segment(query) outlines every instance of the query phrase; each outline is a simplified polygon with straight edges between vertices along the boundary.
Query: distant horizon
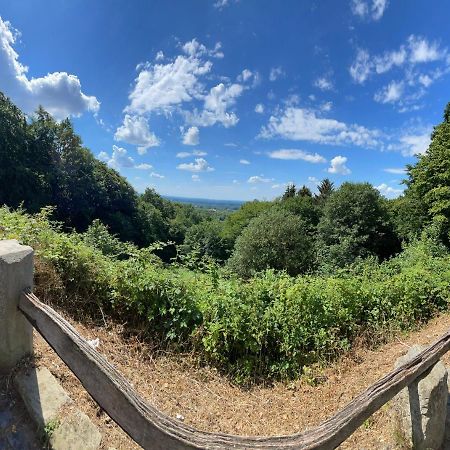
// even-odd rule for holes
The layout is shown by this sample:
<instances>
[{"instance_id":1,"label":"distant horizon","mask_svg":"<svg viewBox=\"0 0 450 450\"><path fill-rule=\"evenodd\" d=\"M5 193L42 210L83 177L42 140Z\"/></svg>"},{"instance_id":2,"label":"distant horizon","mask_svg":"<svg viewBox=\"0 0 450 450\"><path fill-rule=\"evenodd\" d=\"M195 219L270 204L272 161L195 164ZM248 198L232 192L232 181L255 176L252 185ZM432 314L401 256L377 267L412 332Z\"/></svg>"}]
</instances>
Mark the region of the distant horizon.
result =
<instances>
[{"instance_id":1,"label":"distant horizon","mask_svg":"<svg viewBox=\"0 0 450 450\"><path fill-rule=\"evenodd\" d=\"M189 197L183 196L169 195L161 194L162 197L175 199L196 200L215 201L222 202L243 203L247 202L247 200L224 199L211 198L203 197Z\"/></svg>"}]
</instances>

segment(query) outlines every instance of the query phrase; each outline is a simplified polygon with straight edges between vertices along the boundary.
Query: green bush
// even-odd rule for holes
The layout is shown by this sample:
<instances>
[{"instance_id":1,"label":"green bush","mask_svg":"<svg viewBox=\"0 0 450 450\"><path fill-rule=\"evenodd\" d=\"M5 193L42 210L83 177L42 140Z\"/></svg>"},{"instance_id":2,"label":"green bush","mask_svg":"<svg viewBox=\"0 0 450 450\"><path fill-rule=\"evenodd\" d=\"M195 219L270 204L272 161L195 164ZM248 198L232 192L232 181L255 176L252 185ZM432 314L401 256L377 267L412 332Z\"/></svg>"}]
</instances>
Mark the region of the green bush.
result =
<instances>
[{"instance_id":1,"label":"green bush","mask_svg":"<svg viewBox=\"0 0 450 450\"><path fill-rule=\"evenodd\" d=\"M420 240L412 242L401 254L380 264L376 258L367 259L328 275L307 275L295 277L269 270L245 281L228 275L216 266L205 267L203 272L188 270L180 265L166 267L154 253L158 246L136 250L126 258L106 255L94 245L86 245L86 236L75 233L64 233L48 219L52 210L46 209L35 215L0 207L0 238L14 238L36 248L36 279L38 292L50 292L45 298L70 314L98 318L106 314L147 333L195 350L206 361L228 372L236 381L243 382L262 377L298 377L309 364L327 361L348 350L357 337L363 335L374 342L388 330L407 330L427 320L439 311L446 310L450 299L450 257L446 249L425 233ZM61 285L55 290L48 289L50 268ZM110 240L103 232L101 242Z\"/></svg>"},{"instance_id":2,"label":"green bush","mask_svg":"<svg viewBox=\"0 0 450 450\"><path fill-rule=\"evenodd\" d=\"M313 251L313 242L308 224L299 217L290 212L277 207L273 207L252 220L237 239L232 256L229 261L229 267L240 276L249 277L260 271L268 269L286 270L291 276L308 271L312 266L314 260Z\"/></svg>"}]
</instances>

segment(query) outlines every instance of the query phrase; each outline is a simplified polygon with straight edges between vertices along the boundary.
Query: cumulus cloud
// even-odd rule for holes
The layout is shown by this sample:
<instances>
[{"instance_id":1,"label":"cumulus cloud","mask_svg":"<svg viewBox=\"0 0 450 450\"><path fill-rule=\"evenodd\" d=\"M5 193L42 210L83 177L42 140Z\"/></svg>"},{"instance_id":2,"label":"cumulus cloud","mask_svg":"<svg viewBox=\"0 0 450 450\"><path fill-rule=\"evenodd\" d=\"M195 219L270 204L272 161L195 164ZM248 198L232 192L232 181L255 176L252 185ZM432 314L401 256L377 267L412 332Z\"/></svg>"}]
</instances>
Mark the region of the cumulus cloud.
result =
<instances>
[{"instance_id":1,"label":"cumulus cloud","mask_svg":"<svg viewBox=\"0 0 450 450\"><path fill-rule=\"evenodd\" d=\"M215 8L221 11L222 10L226 7L233 3L237 2L239 0L216 0L213 4L214 8Z\"/></svg>"},{"instance_id":2,"label":"cumulus cloud","mask_svg":"<svg viewBox=\"0 0 450 450\"><path fill-rule=\"evenodd\" d=\"M449 51L445 48L441 48L437 42L430 42L425 38L420 36L410 35L405 44L403 44L396 50L387 51L380 55L371 56L367 50L363 49L358 49L355 60L349 69L352 77L357 83L363 84L372 73L382 74L387 72L396 67L401 67L406 65L409 70L416 65L442 60L448 65L447 57Z\"/></svg>"},{"instance_id":3,"label":"cumulus cloud","mask_svg":"<svg viewBox=\"0 0 450 450\"><path fill-rule=\"evenodd\" d=\"M165 176L161 174L155 172L151 172L150 176L153 178L156 178L161 179L165 178Z\"/></svg>"},{"instance_id":4,"label":"cumulus cloud","mask_svg":"<svg viewBox=\"0 0 450 450\"><path fill-rule=\"evenodd\" d=\"M323 103L320 108L323 111L327 112L331 111L332 107L333 107L333 103L330 101Z\"/></svg>"},{"instance_id":5,"label":"cumulus cloud","mask_svg":"<svg viewBox=\"0 0 450 450\"><path fill-rule=\"evenodd\" d=\"M328 91L333 89L333 81L328 78L324 76L317 78L314 82L314 86L323 91Z\"/></svg>"},{"instance_id":6,"label":"cumulus cloud","mask_svg":"<svg viewBox=\"0 0 450 450\"><path fill-rule=\"evenodd\" d=\"M398 102L401 98L403 94L404 90L404 84L401 80L400 82L392 81L388 85L384 87L380 90L374 95L374 100L380 103L394 103Z\"/></svg>"},{"instance_id":7,"label":"cumulus cloud","mask_svg":"<svg viewBox=\"0 0 450 450\"><path fill-rule=\"evenodd\" d=\"M360 84L363 84L369 76L373 67L373 63L370 58L369 52L363 49L358 49L357 54L355 60L351 66L349 70L350 74L354 81Z\"/></svg>"},{"instance_id":8,"label":"cumulus cloud","mask_svg":"<svg viewBox=\"0 0 450 450\"><path fill-rule=\"evenodd\" d=\"M277 66L279 67L275 67L271 68L269 76L269 80L271 81L275 81L280 78L283 77L284 77L285 73L281 66Z\"/></svg>"},{"instance_id":9,"label":"cumulus cloud","mask_svg":"<svg viewBox=\"0 0 450 450\"><path fill-rule=\"evenodd\" d=\"M199 182L200 180L200 179L199 175L195 174L194 173L191 177L194 182Z\"/></svg>"},{"instance_id":10,"label":"cumulus cloud","mask_svg":"<svg viewBox=\"0 0 450 450\"><path fill-rule=\"evenodd\" d=\"M75 75L64 72L54 72L38 78L29 78L27 74L28 68L19 61L19 56L13 47L20 34L8 21L3 21L0 16L0 90L10 97L17 105L27 113L32 113L40 104L58 120L71 116L80 116L84 111L98 112L100 104L95 96L88 96L82 91L80 79Z\"/></svg>"},{"instance_id":11,"label":"cumulus cloud","mask_svg":"<svg viewBox=\"0 0 450 450\"><path fill-rule=\"evenodd\" d=\"M243 82L245 82L249 80L253 75L252 71L251 71L248 69L244 69L240 75L238 77L238 81Z\"/></svg>"},{"instance_id":12,"label":"cumulus cloud","mask_svg":"<svg viewBox=\"0 0 450 450\"><path fill-rule=\"evenodd\" d=\"M297 149L282 149L274 151L268 153L269 157L274 159L289 160L303 160L312 163L326 163L327 161L325 158L317 153L309 153L305 151Z\"/></svg>"},{"instance_id":13,"label":"cumulus cloud","mask_svg":"<svg viewBox=\"0 0 450 450\"><path fill-rule=\"evenodd\" d=\"M153 166L149 164L146 163L143 163L133 166L137 169L144 170L148 170L152 169Z\"/></svg>"},{"instance_id":14,"label":"cumulus cloud","mask_svg":"<svg viewBox=\"0 0 450 450\"><path fill-rule=\"evenodd\" d=\"M254 111L259 114L265 113L264 112L264 105L260 103L258 103L255 107Z\"/></svg>"},{"instance_id":15,"label":"cumulus cloud","mask_svg":"<svg viewBox=\"0 0 450 450\"><path fill-rule=\"evenodd\" d=\"M201 158L196 158L195 161L196 162L178 164L177 169L182 170L193 172L209 172L214 171L214 168L210 166L208 162L205 159Z\"/></svg>"},{"instance_id":16,"label":"cumulus cloud","mask_svg":"<svg viewBox=\"0 0 450 450\"><path fill-rule=\"evenodd\" d=\"M263 176L252 176L246 181L251 184L264 183L269 183L274 181L274 179L272 178L266 178Z\"/></svg>"},{"instance_id":17,"label":"cumulus cloud","mask_svg":"<svg viewBox=\"0 0 450 450\"><path fill-rule=\"evenodd\" d=\"M427 150L431 141L430 133L425 133L423 134L414 134L404 135L399 139L401 151L404 156L412 156L425 153Z\"/></svg>"},{"instance_id":18,"label":"cumulus cloud","mask_svg":"<svg viewBox=\"0 0 450 450\"><path fill-rule=\"evenodd\" d=\"M388 0L374 0L370 1L366 0L351 0L351 9L353 14L358 16L363 19L369 19L377 21L382 17L386 8L388 4Z\"/></svg>"},{"instance_id":19,"label":"cumulus cloud","mask_svg":"<svg viewBox=\"0 0 450 450\"><path fill-rule=\"evenodd\" d=\"M198 156L202 157L207 155L207 152L202 151L198 150L195 150L191 152L178 152L176 155L177 158L186 158L192 156Z\"/></svg>"},{"instance_id":20,"label":"cumulus cloud","mask_svg":"<svg viewBox=\"0 0 450 450\"><path fill-rule=\"evenodd\" d=\"M426 39L412 35L409 37L408 41L410 52L409 60L413 63L424 63L437 60L442 59L446 56L447 52L445 50L441 50L437 42L428 42Z\"/></svg>"},{"instance_id":21,"label":"cumulus cloud","mask_svg":"<svg viewBox=\"0 0 450 450\"><path fill-rule=\"evenodd\" d=\"M199 131L198 127L190 127L183 136L183 144L188 145L198 145L199 141Z\"/></svg>"},{"instance_id":22,"label":"cumulus cloud","mask_svg":"<svg viewBox=\"0 0 450 450\"><path fill-rule=\"evenodd\" d=\"M351 173L351 170L346 166L347 160L347 158L342 156L337 156L330 160L330 166L327 170L329 173L341 175L347 175Z\"/></svg>"},{"instance_id":23,"label":"cumulus cloud","mask_svg":"<svg viewBox=\"0 0 450 450\"><path fill-rule=\"evenodd\" d=\"M268 125L262 128L260 136L264 138L280 137L286 139L297 141L307 141L325 144L339 144L337 145L349 144L372 147L378 144L377 138L379 133L377 130L370 130L362 126L354 124L348 124L332 119L318 117L314 111L302 108L288 107L277 115L270 116Z\"/></svg>"},{"instance_id":24,"label":"cumulus cloud","mask_svg":"<svg viewBox=\"0 0 450 450\"><path fill-rule=\"evenodd\" d=\"M140 66L140 71L135 81L134 87L129 95L130 104L124 110L129 113L142 114L157 111L168 113L172 111L174 107L186 102L202 98L203 90L202 77L211 71L212 62L203 58L207 53L206 47L194 39L183 45L182 49L183 53L166 64L152 63L148 62Z\"/></svg>"},{"instance_id":25,"label":"cumulus cloud","mask_svg":"<svg viewBox=\"0 0 450 450\"><path fill-rule=\"evenodd\" d=\"M240 164L247 165L251 164L249 163L251 162L245 159L240 159Z\"/></svg>"},{"instance_id":26,"label":"cumulus cloud","mask_svg":"<svg viewBox=\"0 0 450 450\"><path fill-rule=\"evenodd\" d=\"M141 116L131 116L126 114L123 120L123 124L116 130L114 137L115 140L138 146L138 154L144 154L147 152L148 148L160 145L160 141L153 132L149 131L147 120Z\"/></svg>"},{"instance_id":27,"label":"cumulus cloud","mask_svg":"<svg viewBox=\"0 0 450 450\"><path fill-rule=\"evenodd\" d=\"M111 156L107 152L103 151L98 154L98 159L107 163L111 167L117 170L121 168L131 168L144 170L148 170L153 167L149 164L144 163L136 164L133 158L129 156L126 149L113 145Z\"/></svg>"},{"instance_id":28,"label":"cumulus cloud","mask_svg":"<svg viewBox=\"0 0 450 450\"><path fill-rule=\"evenodd\" d=\"M379 55L370 55L368 51L363 49L358 49L354 62L350 66L349 71L352 78L356 83L363 84L372 76L383 74L395 69L399 75L398 80L393 80L375 94L374 98L377 102L384 103L396 104L400 112L415 110L421 106L416 102L426 93L426 89L434 82L450 72L450 56L447 48L442 48L437 41L430 41L423 37L412 35L398 49L387 51Z\"/></svg>"},{"instance_id":29,"label":"cumulus cloud","mask_svg":"<svg viewBox=\"0 0 450 450\"><path fill-rule=\"evenodd\" d=\"M382 195L388 198L395 198L399 196L403 193L404 190L399 188L394 188L390 186L385 183L383 183L375 187Z\"/></svg>"},{"instance_id":30,"label":"cumulus cloud","mask_svg":"<svg viewBox=\"0 0 450 450\"><path fill-rule=\"evenodd\" d=\"M223 83L221 83L212 88L204 100L204 107L203 111L199 112L195 109L193 113L189 112L185 112L186 121L190 124L204 127L211 126L217 123L221 123L226 128L234 126L238 123L239 119L235 112L229 112L228 109L236 103L236 99L242 94L244 87L237 83L227 86Z\"/></svg>"}]
</instances>

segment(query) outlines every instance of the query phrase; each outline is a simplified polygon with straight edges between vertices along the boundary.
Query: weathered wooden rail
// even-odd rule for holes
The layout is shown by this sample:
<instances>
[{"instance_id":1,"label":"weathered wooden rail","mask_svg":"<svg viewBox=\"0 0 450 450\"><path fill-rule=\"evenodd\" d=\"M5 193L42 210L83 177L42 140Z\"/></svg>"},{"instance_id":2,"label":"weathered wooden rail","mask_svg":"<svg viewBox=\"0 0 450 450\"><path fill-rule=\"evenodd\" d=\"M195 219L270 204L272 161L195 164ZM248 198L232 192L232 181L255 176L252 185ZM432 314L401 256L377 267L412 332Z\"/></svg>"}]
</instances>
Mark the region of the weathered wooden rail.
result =
<instances>
[{"instance_id":1,"label":"weathered wooden rail","mask_svg":"<svg viewBox=\"0 0 450 450\"><path fill-rule=\"evenodd\" d=\"M132 439L146 449L275 449L333 449L347 439L361 424L405 387L409 385L435 364L450 348L450 332L444 335L413 359L386 375L355 398L344 408L317 427L299 434L284 436L260 437L249 437L199 431L167 416L154 407L144 401L123 376L66 321L49 306L40 302L36 296L22 287L17 296L18 309L28 321L44 338L81 382L84 387L100 406ZM4 282L1 271L0 266L0 282Z\"/></svg>"}]
</instances>

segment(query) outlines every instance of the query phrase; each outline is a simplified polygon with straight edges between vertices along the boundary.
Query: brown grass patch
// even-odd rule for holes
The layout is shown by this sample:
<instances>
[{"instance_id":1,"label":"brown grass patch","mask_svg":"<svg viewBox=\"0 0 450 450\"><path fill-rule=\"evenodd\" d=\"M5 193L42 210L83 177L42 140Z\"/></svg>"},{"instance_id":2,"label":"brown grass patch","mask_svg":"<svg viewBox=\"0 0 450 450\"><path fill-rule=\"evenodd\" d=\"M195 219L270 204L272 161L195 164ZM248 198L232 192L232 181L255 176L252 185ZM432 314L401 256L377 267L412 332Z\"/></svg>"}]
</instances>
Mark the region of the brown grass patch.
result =
<instances>
[{"instance_id":1,"label":"brown grass patch","mask_svg":"<svg viewBox=\"0 0 450 450\"><path fill-rule=\"evenodd\" d=\"M149 402L172 417L178 417L186 423L203 430L244 435L276 435L300 432L317 425L345 405L368 386L391 370L396 358L404 354L412 344L428 344L447 331L450 324L450 315L444 314L432 320L425 328L406 336L398 335L393 341L374 350L361 347L346 355L323 371L311 372L311 376L290 383L274 383L269 386L260 385L245 389L235 385L211 367L199 367L196 358L189 354L156 352L151 346L130 335L125 338L121 326L110 324L105 327L93 327L70 321L86 339L100 338L99 351L129 380L137 391ZM131 449L138 448L93 401L72 373L40 337L36 337L35 344L37 359L57 377L81 409L89 415L100 428L103 435L103 448ZM357 431L341 448L362 448L366 449L399 448L395 432L395 423L388 405L380 410ZM443 362L450 363L450 355L446 355Z\"/></svg>"}]
</instances>

